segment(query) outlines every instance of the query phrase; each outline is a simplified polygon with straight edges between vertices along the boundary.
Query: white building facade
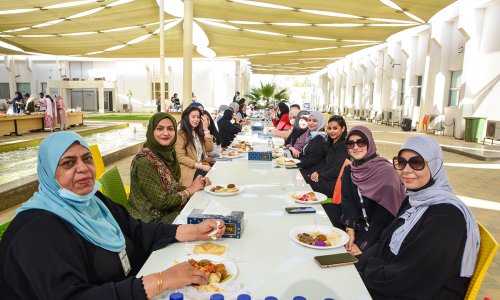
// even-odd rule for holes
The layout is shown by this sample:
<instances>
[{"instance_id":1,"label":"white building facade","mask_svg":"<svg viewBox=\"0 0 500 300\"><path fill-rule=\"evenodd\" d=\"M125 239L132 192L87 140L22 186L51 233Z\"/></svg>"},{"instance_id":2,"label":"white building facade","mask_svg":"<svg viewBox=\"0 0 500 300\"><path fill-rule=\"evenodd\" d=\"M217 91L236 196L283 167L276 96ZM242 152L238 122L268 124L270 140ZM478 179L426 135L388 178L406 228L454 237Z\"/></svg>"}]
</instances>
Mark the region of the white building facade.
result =
<instances>
[{"instance_id":1,"label":"white building facade","mask_svg":"<svg viewBox=\"0 0 500 300\"><path fill-rule=\"evenodd\" d=\"M429 24L403 31L391 37L383 44L359 51L329 65L328 69L315 75L313 93L313 107L335 113L345 113L362 116L378 114L376 118L387 118L390 111L390 118L400 121L404 118L412 119L413 127L427 115L432 116L433 123L428 126L443 125L445 135L463 138L465 126L465 117L484 117L490 120L500 121L500 39L497 32L500 27L500 0L491 1L459 1L441 11L430 20Z\"/></svg>"}]
</instances>

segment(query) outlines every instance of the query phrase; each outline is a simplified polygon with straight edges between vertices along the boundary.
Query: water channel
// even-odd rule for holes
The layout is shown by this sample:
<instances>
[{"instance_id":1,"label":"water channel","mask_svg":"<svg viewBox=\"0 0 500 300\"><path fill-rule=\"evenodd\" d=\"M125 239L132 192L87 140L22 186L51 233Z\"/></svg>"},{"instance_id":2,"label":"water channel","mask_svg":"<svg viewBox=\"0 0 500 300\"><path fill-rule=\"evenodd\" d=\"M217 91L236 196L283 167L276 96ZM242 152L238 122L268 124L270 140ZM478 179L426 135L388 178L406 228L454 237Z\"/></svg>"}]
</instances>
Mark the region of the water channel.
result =
<instances>
[{"instance_id":1,"label":"water channel","mask_svg":"<svg viewBox=\"0 0 500 300\"><path fill-rule=\"evenodd\" d=\"M0 184L4 184L8 182L14 181L23 177L36 174L38 145L37 147L20 148L16 150L4 152L0 152ZM98 144L100 151L105 152L110 150L122 148L122 147L132 145L145 140L146 132L146 128L140 123L131 123L128 128L117 129L90 135L84 137L89 144Z\"/></svg>"}]
</instances>

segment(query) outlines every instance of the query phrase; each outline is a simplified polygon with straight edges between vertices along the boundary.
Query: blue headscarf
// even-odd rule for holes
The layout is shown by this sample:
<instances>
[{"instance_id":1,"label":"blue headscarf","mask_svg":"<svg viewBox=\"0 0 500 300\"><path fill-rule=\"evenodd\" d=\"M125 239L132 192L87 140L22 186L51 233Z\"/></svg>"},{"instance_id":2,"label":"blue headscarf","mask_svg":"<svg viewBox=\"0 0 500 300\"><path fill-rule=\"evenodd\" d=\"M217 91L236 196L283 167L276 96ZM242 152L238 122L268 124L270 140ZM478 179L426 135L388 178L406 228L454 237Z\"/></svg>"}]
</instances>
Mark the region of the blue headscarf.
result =
<instances>
[{"instance_id":1,"label":"blue headscarf","mask_svg":"<svg viewBox=\"0 0 500 300\"><path fill-rule=\"evenodd\" d=\"M30 209L39 209L46 210L55 214L70 224L78 234L91 243L104 249L114 252L119 252L125 248L125 241L124 236L118 224L104 203L94 195L100 185L97 181L95 185L92 197L87 200L62 197L59 192L61 188L55 178L56 170L61 157L73 143L77 142L89 150L89 146L83 138L77 134L72 132L65 131L51 134L44 139L40 145L38 153L38 160L37 173L39 181L39 189L17 212L17 214Z\"/></svg>"}]
</instances>

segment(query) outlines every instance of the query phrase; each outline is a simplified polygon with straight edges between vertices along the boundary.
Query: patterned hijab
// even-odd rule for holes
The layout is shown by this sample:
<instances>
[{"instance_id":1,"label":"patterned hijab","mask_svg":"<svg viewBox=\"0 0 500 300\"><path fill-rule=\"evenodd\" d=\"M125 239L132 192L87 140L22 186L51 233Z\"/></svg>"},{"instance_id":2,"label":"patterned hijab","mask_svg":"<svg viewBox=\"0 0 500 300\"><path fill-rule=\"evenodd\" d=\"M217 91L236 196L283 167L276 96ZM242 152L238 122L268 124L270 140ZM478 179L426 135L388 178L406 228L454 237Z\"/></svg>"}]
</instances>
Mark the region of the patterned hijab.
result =
<instances>
[{"instance_id":1,"label":"patterned hijab","mask_svg":"<svg viewBox=\"0 0 500 300\"><path fill-rule=\"evenodd\" d=\"M146 136L147 139L143 146L148 148L164 162L169 169L176 180L179 181L181 175L180 166L177 157L175 149L175 145L177 136L177 124L175 118L171 115L165 112L159 112L152 116L148 124ZM154 137L154 131L159 122L166 118L171 120L173 124L175 132L175 136L171 142L168 146L163 146L158 143Z\"/></svg>"},{"instance_id":2,"label":"patterned hijab","mask_svg":"<svg viewBox=\"0 0 500 300\"><path fill-rule=\"evenodd\" d=\"M388 160L379 156L376 152L376 146L371 132L367 127L361 126L354 126L347 135L346 142L351 135L355 134L360 136L368 141L367 148L367 154L359 161L355 160L351 166L351 180L356 184L362 195L376 202L385 208L394 216L396 216L405 197L403 185L398 174Z\"/></svg>"},{"instance_id":3,"label":"patterned hijab","mask_svg":"<svg viewBox=\"0 0 500 300\"><path fill-rule=\"evenodd\" d=\"M399 217L405 220L403 225L398 228L393 234L389 245L392 252L397 255L405 238L419 220L430 206L438 204L451 204L461 211L466 222L467 237L461 264L461 277L471 277L474 271L476 261L480 243L480 236L477 223L470 209L453 193L443 166L443 155L441 147L436 141L429 137L425 136L410 137L404 144L400 151L405 150L412 150L421 156L427 161L434 183L428 187L414 191L406 190L411 207L403 214Z\"/></svg>"}]
</instances>

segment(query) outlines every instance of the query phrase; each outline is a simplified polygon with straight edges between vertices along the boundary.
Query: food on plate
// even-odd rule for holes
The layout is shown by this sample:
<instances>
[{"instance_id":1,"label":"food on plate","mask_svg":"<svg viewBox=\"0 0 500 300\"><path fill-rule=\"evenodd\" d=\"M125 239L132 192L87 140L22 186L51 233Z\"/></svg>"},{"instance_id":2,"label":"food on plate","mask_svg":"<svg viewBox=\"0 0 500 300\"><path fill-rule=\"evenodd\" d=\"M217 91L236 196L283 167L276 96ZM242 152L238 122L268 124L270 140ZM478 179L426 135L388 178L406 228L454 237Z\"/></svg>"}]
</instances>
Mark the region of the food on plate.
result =
<instances>
[{"instance_id":1,"label":"food on plate","mask_svg":"<svg viewBox=\"0 0 500 300\"><path fill-rule=\"evenodd\" d=\"M200 270L204 272L208 275L208 284L215 283L220 283L230 278L231 275L227 274L227 271L224 264L215 264L209 260L205 259L198 261L192 259L187 260L195 269Z\"/></svg>"},{"instance_id":2,"label":"food on plate","mask_svg":"<svg viewBox=\"0 0 500 300\"><path fill-rule=\"evenodd\" d=\"M310 202L318 201L314 192L309 192L302 195L300 195L292 194L291 197L296 200L305 201L312 201Z\"/></svg>"},{"instance_id":3,"label":"food on plate","mask_svg":"<svg viewBox=\"0 0 500 300\"><path fill-rule=\"evenodd\" d=\"M211 188L210 191L216 193L228 193L239 192L239 189L233 184L228 184L226 188L222 186L219 186L217 185Z\"/></svg>"},{"instance_id":4,"label":"food on plate","mask_svg":"<svg viewBox=\"0 0 500 300\"><path fill-rule=\"evenodd\" d=\"M222 255L226 252L227 248L226 246L217 244L210 242L204 242L206 243L199 244L194 246L194 254L205 254Z\"/></svg>"},{"instance_id":5,"label":"food on plate","mask_svg":"<svg viewBox=\"0 0 500 300\"><path fill-rule=\"evenodd\" d=\"M232 157L241 155L239 154L241 153L234 151L231 151L223 153L223 156L227 156Z\"/></svg>"},{"instance_id":6,"label":"food on plate","mask_svg":"<svg viewBox=\"0 0 500 300\"><path fill-rule=\"evenodd\" d=\"M224 290L214 285L206 284L207 285L203 285L195 286L198 291L207 292L221 293L225 291Z\"/></svg>"},{"instance_id":7,"label":"food on plate","mask_svg":"<svg viewBox=\"0 0 500 300\"><path fill-rule=\"evenodd\" d=\"M326 247L331 246L341 239L342 235L337 231L333 231L329 233L325 233L317 231L313 232L307 233L301 233L297 235L297 239L301 242L310 245L321 247Z\"/></svg>"},{"instance_id":8,"label":"food on plate","mask_svg":"<svg viewBox=\"0 0 500 300\"><path fill-rule=\"evenodd\" d=\"M276 159L276 162L280 164L295 164L295 160L293 159L288 158L284 157L280 157Z\"/></svg>"}]
</instances>

